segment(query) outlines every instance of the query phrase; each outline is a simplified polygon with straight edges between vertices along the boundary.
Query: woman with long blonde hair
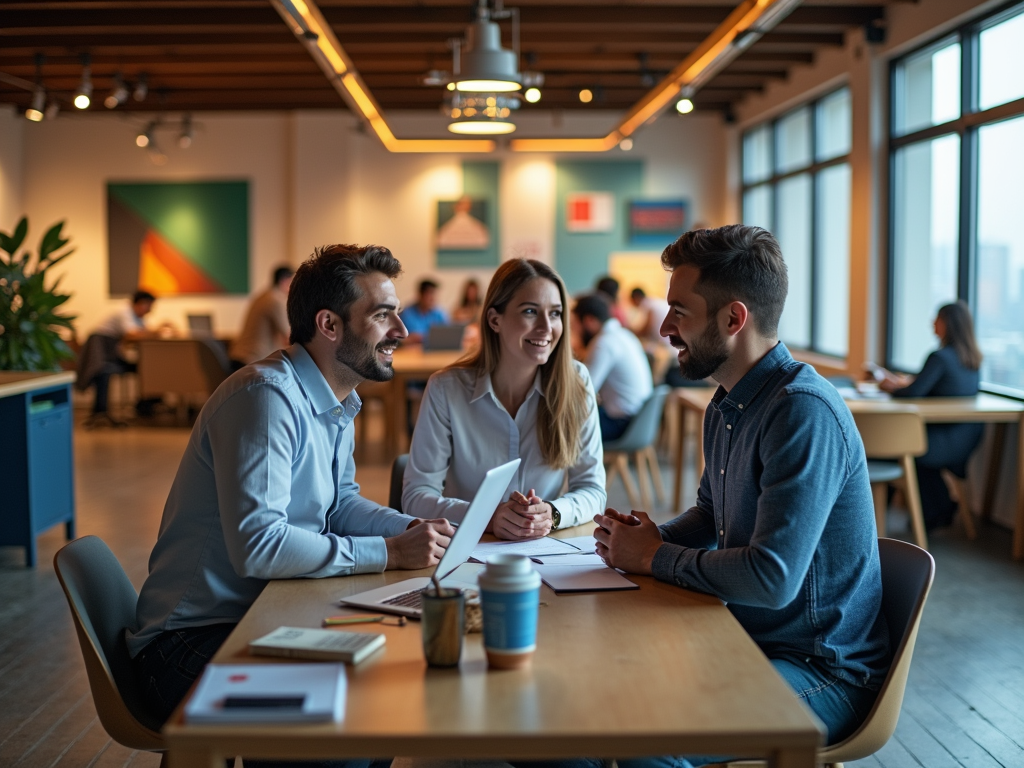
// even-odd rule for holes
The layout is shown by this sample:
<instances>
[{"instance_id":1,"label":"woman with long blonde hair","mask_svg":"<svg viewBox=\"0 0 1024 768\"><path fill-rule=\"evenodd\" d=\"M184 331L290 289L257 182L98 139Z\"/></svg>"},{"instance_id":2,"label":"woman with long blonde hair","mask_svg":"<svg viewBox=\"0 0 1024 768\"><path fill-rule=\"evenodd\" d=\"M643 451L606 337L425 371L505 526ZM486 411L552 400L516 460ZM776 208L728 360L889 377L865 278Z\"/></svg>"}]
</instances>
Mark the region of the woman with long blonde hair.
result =
<instances>
[{"instance_id":1,"label":"woman with long blonde hair","mask_svg":"<svg viewBox=\"0 0 1024 768\"><path fill-rule=\"evenodd\" d=\"M522 459L517 475L494 514L488 530L504 540L545 536L553 529L587 522L606 507L605 476L595 393L585 366L573 360L570 347L566 289L559 275L545 263L517 258L501 265L490 282L482 309L480 350L429 378L411 444L402 497L403 511L414 516L461 521L487 470L518 457Z\"/></svg>"}]
</instances>

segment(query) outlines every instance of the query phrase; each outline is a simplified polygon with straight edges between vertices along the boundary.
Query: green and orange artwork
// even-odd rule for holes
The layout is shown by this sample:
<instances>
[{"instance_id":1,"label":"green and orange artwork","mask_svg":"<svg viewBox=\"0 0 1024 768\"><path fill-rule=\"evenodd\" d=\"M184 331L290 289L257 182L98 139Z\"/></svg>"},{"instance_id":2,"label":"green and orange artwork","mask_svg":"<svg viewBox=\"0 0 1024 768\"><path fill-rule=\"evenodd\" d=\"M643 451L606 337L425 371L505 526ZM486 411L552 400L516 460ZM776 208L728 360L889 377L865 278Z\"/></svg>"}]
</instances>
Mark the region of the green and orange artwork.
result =
<instances>
[{"instance_id":1,"label":"green and orange artwork","mask_svg":"<svg viewBox=\"0 0 1024 768\"><path fill-rule=\"evenodd\" d=\"M108 183L109 286L111 295L127 295L142 287L159 296L195 294L244 294L248 292L249 225L248 220L248 181L220 181L211 182Z\"/></svg>"}]
</instances>

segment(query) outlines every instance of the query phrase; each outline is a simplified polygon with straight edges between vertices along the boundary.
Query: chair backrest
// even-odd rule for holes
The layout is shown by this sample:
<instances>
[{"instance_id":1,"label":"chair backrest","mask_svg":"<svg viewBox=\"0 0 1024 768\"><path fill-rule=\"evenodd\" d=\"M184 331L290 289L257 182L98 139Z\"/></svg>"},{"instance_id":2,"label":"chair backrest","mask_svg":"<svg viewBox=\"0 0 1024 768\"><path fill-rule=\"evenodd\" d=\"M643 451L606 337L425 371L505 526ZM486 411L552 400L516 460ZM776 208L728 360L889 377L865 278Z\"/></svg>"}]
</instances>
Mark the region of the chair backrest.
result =
<instances>
[{"instance_id":1,"label":"chair backrest","mask_svg":"<svg viewBox=\"0 0 1024 768\"><path fill-rule=\"evenodd\" d=\"M906 455L917 456L923 455L927 450L927 437L923 421L919 413L911 409L872 413L854 413L854 419L861 436L867 457L884 459L899 458Z\"/></svg>"},{"instance_id":2,"label":"chair backrest","mask_svg":"<svg viewBox=\"0 0 1024 768\"><path fill-rule=\"evenodd\" d=\"M114 740L128 748L155 751L165 747L159 731L162 724L147 712L139 692L124 636L124 629L136 627L136 607L138 595L116 558L104 542L94 535L72 541L57 552L54 558L55 570L69 603L85 664L96 709L103 727Z\"/></svg>"},{"instance_id":3,"label":"chair backrest","mask_svg":"<svg viewBox=\"0 0 1024 768\"><path fill-rule=\"evenodd\" d=\"M216 342L209 339L148 339L139 341L139 357L138 372L140 392L143 396L170 393L186 395L195 394L210 395L227 376L228 372L225 362L212 346Z\"/></svg>"},{"instance_id":4,"label":"chair backrest","mask_svg":"<svg viewBox=\"0 0 1024 768\"><path fill-rule=\"evenodd\" d=\"M604 451L610 451L631 452L640 450L651 445L656 441L666 399L672 388L667 385L658 385L653 391L629 424L624 433L619 438L604 443Z\"/></svg>"},{"instance_id":5,"label":"chair backrest","mask_svg":"<svg viewBox=\"0 0 1024 768\"><path fill-rule=\"evenodd\" d=\"M402 499L404 474L409 458L409 454L400 454L393 462L390 479L389 499L388 506L400 512L402 511Z\"/></svg>"},{"instance_id":6,"label":"chair backrest","mask_svg":"<svg viewBox=\"0 0 1024 768\"><path fill-rule=\"evenodd\" d=\"M889 740L895 730L899 716L924 605L930 590L935 570L934 560L927 551L907 542L882 538L878 540L882 585L882 608L888 625L892 658L891 666L875 703L865 721L857 731L845 740L819 752L819 762L828 763L846 762L861 759L875 753Z\"/></svg>"}]
</instances>

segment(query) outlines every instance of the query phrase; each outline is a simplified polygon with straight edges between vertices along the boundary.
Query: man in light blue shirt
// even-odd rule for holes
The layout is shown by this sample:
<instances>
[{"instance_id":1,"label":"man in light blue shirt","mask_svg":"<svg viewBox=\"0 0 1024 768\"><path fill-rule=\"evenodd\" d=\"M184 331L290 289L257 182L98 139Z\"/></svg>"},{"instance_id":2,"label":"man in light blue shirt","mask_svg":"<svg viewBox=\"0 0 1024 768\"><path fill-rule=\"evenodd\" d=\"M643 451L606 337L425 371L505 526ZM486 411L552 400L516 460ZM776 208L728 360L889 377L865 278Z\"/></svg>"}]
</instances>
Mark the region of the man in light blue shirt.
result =
<instances>
[{"instance_id":1,"label":"man in light blue shirt","mask_svg":"<svg viewBox=\"0 0 1024 768\"><path fill-rule=\"evenodd\" d=\"M436 282L429 280L424 280L419 283L417 303L405 308L401 313L401 319L408 331L407 343L423 343L431 326L448 324L448 318L445 312L437 306L437 292L439 287Z\"/></svg>"},{"instance_id":2,"label":"man in light blue shirt","mask_svg":"<svg viewBox=\"0 0 1024 768\"><path fill-rule=\"evenodd\" d=\"M651 368L642 346L636 336L612 316L609 302L600 295L592 294L580 298L573 310L581 328L582 340L586 347L584 361L599 397L599 416L602 439L606 441L620 437L653 391Z\"/></svg>"},{"instance_id":3,"label":"man in light blue shirt","mask_svg":"<svg viewBox=\"0 0 1024 768\"><path fill-rule=\"evenodd\" d=\"M385 381L393 377L392 353L407 332L398 315L399 304L392 281L402 267L386 248L337 245L318 250L296 273L289 293L288 308L292 345L234 374L209 398L196 423L165 506L159 537L150 559L150 573L139 595L136 626L125 631L144 700L160 723L168 717L215 652L271 579L328 577L436 565L454 531L446 520L419 520L361 498L355 479L352 422L361 405L354 388L364 380Z\"/></svg>"}]
</instances>

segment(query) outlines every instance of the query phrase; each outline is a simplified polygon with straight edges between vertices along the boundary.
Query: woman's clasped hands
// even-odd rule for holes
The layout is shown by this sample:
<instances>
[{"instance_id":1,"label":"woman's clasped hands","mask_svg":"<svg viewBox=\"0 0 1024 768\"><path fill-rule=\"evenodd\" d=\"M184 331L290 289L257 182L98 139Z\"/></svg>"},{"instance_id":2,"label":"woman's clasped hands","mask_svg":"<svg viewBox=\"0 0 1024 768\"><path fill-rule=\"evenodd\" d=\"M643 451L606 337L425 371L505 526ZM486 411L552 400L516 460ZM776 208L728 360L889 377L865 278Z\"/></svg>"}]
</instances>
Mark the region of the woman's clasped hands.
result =
<instances>
[{"instance_id":1,"label":"woman's clasped hands","mask_svg":"<svg viewBox=\"0 0 1024 768\"><path fill-rule=\"evenodd\" d=\"M490 530L497 538L508 540L541 538L551 532L553 525L552 506L536 496L535 488L530 490L528 495L514 490L508 500L498 506L492 518Z\"/></svg>"}]
</instances>

